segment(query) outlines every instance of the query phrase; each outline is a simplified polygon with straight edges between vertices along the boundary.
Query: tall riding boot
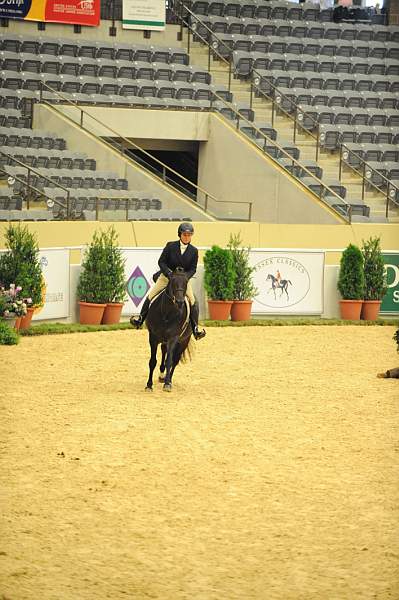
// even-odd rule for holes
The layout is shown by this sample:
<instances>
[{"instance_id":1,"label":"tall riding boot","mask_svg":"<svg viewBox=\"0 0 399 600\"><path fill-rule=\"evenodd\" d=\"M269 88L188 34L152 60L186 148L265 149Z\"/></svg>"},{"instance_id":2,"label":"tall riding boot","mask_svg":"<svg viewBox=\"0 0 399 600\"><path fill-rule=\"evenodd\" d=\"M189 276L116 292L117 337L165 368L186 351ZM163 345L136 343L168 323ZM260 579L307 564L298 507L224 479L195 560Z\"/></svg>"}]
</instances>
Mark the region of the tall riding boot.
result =
<instances>
[{"instance_id":1,"label":"tall riding boot","mask_svg":"<svg viewBox=\"0 0 399 600\"><path fill-rule=\"evenodd\" d=\"M133 315L130 319L130 323L137 329L140 329L144 322L147 316L150 304L150 300L147 296L142 306L140 314L138 317L133 317Z\"/></svg>"},{"instance_id":2,"label":"tall riding boot","mask_svg":"<svg viewBox=\"0 0 399 600\"><path fill-rule=\"evenodd\" d=\"M205 330L200 331L198 328L199 310L197 302L195 304L191 306L190 315L190 322L193 332L193 334L196 340L202 339L206 334Z\"/></svg>"}]
</instances>

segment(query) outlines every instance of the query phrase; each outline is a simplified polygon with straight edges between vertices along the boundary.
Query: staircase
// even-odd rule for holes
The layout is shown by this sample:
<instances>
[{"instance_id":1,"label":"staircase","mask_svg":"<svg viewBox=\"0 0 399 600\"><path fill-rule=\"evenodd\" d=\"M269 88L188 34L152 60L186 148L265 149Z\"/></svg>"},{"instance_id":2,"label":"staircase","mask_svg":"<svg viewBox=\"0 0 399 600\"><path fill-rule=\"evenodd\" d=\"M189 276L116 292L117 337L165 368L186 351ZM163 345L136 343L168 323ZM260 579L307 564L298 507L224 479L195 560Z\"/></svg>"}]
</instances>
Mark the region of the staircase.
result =
<instances>
[{"instance_id":1,"label":"staircase","mask_svg":"<svg viewBox=\"0 0 399 600\"><path fill-rule=\"evenodd\" d=\"M362 178L350 169L344 169L340 180L347 190L345 201L349 203L362 204ZM328 180L339 180L339 153L320 150L317 162L323 170L323 180L328 186ZM370 207L370 217L377 219L385 217L386 205L386 196L374 189L365 190L364 203ZM303 160L316 160L316 146L314 138L303 130L300 134L297 130L295 144L300 150L299 164ZM281 113L274 113L274 126L278 134L276 142L280 145L282 140L292 142L294 133L294 122ZM252 107L255 112L255 122L272 123L272 102L264 97L258 97L253 96ZM190 63L194 66L208 70L208 47L200 43L190 40ZM234 102L250 105L250 83L241 79L234 79L232 74L231 88L234 98ZM212 76L212 82L228 86L229 68L227 64L221 61L211 58L210 72ZM393 207L391 202L388 216L389 222L399 222L399 207Z\"/></svg>"}]
</instances>

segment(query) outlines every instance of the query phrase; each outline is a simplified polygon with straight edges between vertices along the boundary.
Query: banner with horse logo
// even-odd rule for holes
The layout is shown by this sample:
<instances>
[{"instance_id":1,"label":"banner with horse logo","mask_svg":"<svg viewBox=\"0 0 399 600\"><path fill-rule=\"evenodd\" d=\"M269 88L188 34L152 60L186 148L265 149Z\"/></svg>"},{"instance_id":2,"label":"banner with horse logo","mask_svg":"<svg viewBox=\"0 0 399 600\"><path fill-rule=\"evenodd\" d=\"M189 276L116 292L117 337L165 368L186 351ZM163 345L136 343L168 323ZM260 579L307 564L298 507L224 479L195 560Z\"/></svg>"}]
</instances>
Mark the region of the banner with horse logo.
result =
<instances>
[{"instance_id":1,"label":"banner with horse logo","mask_svg":"<svg viewBox=\"0 0 399 600\"><path fill-rule=\"evenodd\" d=\"M285 314L289 315L296 314L323 314L324 261L325 257L323 252L272 252L260 250L250 250L250 264L256 268L253 277L253 281L258 291L253 303L252 314Z\"/></svg>"}]
</instances>

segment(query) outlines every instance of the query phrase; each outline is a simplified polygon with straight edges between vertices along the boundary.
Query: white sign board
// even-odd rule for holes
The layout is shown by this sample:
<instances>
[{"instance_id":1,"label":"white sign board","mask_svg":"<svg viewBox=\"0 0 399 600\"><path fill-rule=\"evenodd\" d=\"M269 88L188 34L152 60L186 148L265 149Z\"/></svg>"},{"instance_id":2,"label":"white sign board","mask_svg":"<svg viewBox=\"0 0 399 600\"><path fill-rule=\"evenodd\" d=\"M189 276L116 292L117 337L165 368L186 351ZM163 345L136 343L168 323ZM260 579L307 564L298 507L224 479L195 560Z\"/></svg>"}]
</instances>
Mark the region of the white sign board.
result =
<instances>
[{"instance_id":1,"label":"white sign board","mask_svg":"<svg viewBox=\"0 0 399 600\"><path fill-rule=\"evenodd\" d=\"M153 283L152 277L155 272L159 270L158 261L163 248L150 249L146 248L141 249L135 248L133 249L127 249L123 250L123 255L126 260L125 265L125 274L127 282L127 291L129 297L123 308L122 314L127 315L138 314L140 311L140 307Z\"/></svg>"},{"instance_id":2,"label":"white sign board","mask_svg":"<svg viewBox=\"0 0 399 600\"><path fill-rule=\"evenodd\" d=\"M40 320L69 317L69 291L70 285L69 268L69 249L50 249L39 251L40 262L45 283L44 295L45 299L44 305L41 309L37 309L33 316L33 320Z\"/></svg>"},{"instance_id":3,"label":"white sign board","mask_svg":"<svg viewBox=\"0 0 399 600\"><path fill-rule=\"evenodd\" d=\"M151 30L160 31L165 29L166 11L165 0L123 0L123 6L122 27L125 29Z\"/></svg>"},{"instance_id":4,"label":"white sign board","mask_svg":"<svg viewBox=\"0 0 399 600\"><path fill-rule=\"evenodd\" d=\"M323 310L324 262L324 252L272 252L260 250L250 250L250 262L256 269L253 275L253 282L258 290L258 294L254 299L252 310L252 314L277 314L288 315L299 314L303 315L310 314L321 314Z\"/></svg>"}]
</instances>

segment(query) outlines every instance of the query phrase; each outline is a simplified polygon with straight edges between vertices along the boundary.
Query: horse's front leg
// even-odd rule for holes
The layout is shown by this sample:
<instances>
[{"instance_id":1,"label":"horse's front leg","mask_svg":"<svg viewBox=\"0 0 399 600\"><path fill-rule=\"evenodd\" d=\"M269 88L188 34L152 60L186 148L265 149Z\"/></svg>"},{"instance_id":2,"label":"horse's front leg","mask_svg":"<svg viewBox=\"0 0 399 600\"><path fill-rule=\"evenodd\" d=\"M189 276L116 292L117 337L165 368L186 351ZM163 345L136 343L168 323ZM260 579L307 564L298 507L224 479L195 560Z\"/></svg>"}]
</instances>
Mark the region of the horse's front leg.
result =
<instances>
[{"instance_id":1,"label":"horse's front leg","mask_svg":"<svg viewBox=\"0 0 399 600\"><path fill-rule=\"evenodd\" d=\"M163 390L170 392L172 388L172 379L174 368L173 360L175 348L179 338L174 338L168 341L167 345L166 360L166 377L165 375Z\"/></svg>"},{"instance_id":2,"label":"horse's front leg","mask_svg":"<svg viewBox=\"0 0 399 600\"><path fill-rule=\"evenodd\" d=\"M151 356L149 362L149 375L146 387L146 391L153 391L153 374L157 361L156 355L157 353L158 342L154 336L150 332L149 339L151 350Z\"/></svg>"},{"instance_id":3,"label":"horse's front leg","mask_svg":"<svg viewBox=\"0 0 399 600\"><path fill-rule=\"evenodd\" d=\"M163 383L165 380L164 371L165 373L166 364L165 366L166 360L166 355L167 347L165 343L162 343L161 348L162 352L162 356L160 368L159 382Z\"/></svg>"}]
</instances>

